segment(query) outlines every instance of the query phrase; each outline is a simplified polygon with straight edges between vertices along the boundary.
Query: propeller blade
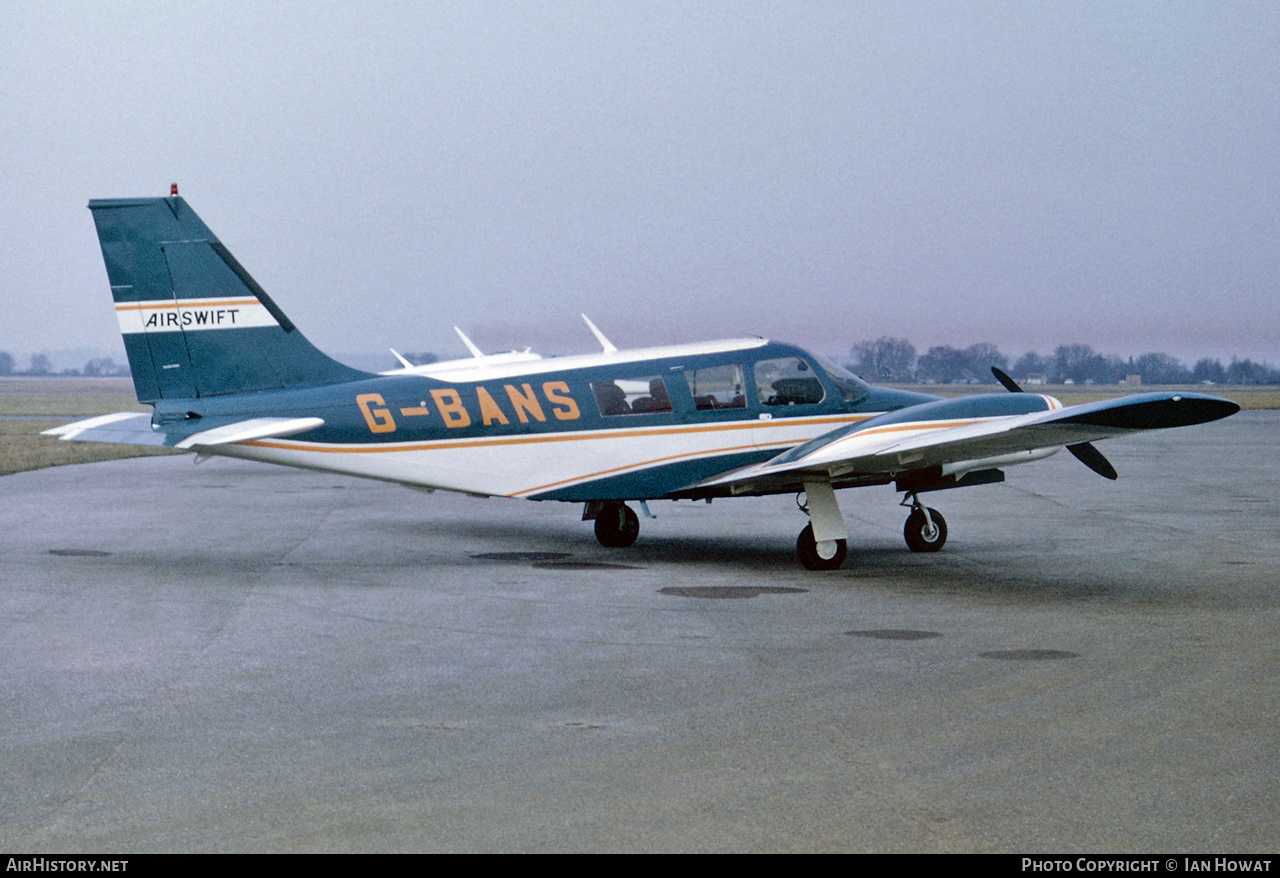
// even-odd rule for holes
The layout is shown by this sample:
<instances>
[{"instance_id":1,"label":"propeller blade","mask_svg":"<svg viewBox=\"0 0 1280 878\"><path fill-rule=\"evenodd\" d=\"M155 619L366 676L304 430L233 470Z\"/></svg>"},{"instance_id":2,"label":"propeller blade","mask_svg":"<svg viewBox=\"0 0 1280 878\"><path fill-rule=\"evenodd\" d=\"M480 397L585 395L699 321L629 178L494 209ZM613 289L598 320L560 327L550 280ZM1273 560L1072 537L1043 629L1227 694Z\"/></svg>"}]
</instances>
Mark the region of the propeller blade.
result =
<instances>
[{"instance_id":1,"label":"propeller blade","mask_svg":"<svg viewBox=\"0 0 1280 878\"><path fill-rule=\"evenodd\" d=\"M1104 455L1088 442L1067 446L1067 450L1081 462L1094 472L1110 480L1118 480L1118 473ZM998 381L1009 391L1013 393L1021 393L1025 391L1006 373L997 367L991 365L991 371Z\"/></svg>"},{"instance_id":2,"label":"propeller blade","mask_svg":"<svg viewBox=\"0 0 1280 878\"><path fill-rule=\"evenodd\" d=\"M1018 393L1024 392L1020 386L1006 373L993 365L990 370L996 378L1009 392Z\"/></svg>"},{"instance_id":3,"label":"propeller blade","mask_svg":"<svg viewBox=\"0 0 1280 878\"><path fill-rule=\"evenodd\" d=\"M1115 480L1119 477L1114 467L1092 443L1086 442L1067 446L1067 450L1071 453L1081 462L1096 473L1110 480Z\"/></svg>"}]
</instances>

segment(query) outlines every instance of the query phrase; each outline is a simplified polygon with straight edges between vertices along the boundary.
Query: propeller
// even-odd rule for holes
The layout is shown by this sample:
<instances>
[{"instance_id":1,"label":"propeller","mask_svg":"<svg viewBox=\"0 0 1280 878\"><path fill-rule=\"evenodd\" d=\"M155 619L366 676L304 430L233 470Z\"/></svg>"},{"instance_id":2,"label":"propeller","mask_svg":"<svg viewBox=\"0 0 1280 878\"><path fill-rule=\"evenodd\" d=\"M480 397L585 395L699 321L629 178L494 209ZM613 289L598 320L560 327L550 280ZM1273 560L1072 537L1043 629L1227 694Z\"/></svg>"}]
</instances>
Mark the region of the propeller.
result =
<instances>
[{"instance_id":1,"label":"propeller","mask_svg":"<svg viewBox=\"0 0 1280 878\"><path fill-rule=\"evenodd\" d=\"M1010 392L1015 393L1021 393L1025 391L1006 373L997 367L991 366L991 371L996 379Z\"/></svg>"},{"instance_id":2,"label":"propeller","mask_svg":"<svg viewBox=\"0 0 1280 878\"><path fill-rule=\"evenodd\" d=\"M1104 455L1090 442L1085 442L1066 446L1067 450L1086 466L1099 475L1110 480L1115 480L1119 477L1114 467Z\"/></svg>"},{"instance_id":3,"label":"propeller","mask_svg":"<svg viewBox=\"0 0 1280 878\"><path fill-rule=\"evenodd\" d=\"M1082 463L1091 470L1101 476L1110 480L1116 480L1119 476L1114 467L1100 451L1090 442L1085 442L1066 446L1067 450ZM991 370L996 379L1009 391L1015 393L1023 393L1023 389L1006 373L993 365Z\"/></svg>"}]
</instances>

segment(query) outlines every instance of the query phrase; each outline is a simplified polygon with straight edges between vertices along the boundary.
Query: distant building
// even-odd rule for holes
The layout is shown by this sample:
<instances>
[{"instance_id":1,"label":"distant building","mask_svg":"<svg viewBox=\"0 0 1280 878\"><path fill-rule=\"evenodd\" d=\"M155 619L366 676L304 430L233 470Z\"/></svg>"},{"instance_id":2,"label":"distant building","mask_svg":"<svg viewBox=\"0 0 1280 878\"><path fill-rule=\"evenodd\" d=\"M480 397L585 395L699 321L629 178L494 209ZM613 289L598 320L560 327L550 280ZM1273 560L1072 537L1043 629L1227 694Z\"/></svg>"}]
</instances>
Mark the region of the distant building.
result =
<instances>
[{"instance_id":1,"label":"distant building","mask_svg":"<svg viewBox=\"0 0 1280 878\"><path fill-rule=\"evenodd\" d=\"M1118 382L1122 385L1138 386L1142 383L1140 374L1129 374Z\"/></svg>"}]
</instances>

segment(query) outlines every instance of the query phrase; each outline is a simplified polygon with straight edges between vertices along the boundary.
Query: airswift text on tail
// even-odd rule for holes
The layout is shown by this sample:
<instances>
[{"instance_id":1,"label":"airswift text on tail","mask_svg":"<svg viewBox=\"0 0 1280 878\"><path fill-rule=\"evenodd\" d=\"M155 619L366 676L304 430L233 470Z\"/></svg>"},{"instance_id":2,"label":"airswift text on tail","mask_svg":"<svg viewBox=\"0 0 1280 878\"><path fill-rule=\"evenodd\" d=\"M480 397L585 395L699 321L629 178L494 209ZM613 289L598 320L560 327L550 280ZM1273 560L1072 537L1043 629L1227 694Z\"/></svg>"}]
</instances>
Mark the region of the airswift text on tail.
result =
<instances>
[{"instance_id":1,"label":"airswift text on tail","mask_svg":"<svg viewBox=\"0 0 1280 878\"><path fill-rule=\"evenodd\" d=\"M390 481L422 489L581 503L602 545L625 548L636 541L640 522L626 502L798 492L810 519L797 540L798 558L810 569L838 568L846 555L847 533L835 491L849 487L894 485L910 509L903 535L913 551L937 551L947 539L945 519L918 499L925 492L1002 481L1004 467L1041 459L1065 447L1090 468L1111 479L1116 472L1091 442L1132 432L1213 421L1239 410L1233 402L1195 393L1151 393L1068 408L1048 396L1025 393L1002 372L997 375L1010 392L947 400L907 391L873 387L836 365L793 345L753 338L619 351L588 321L604 349L598 354L542 359L528 352L485 356L463 336L474 357L374 374L346 367L315 348L179 196L90 201L139 401L154 405L153 414L121 413L80 421L47 432L65 439L155 445Z\"/></svg>"}]
</instances>

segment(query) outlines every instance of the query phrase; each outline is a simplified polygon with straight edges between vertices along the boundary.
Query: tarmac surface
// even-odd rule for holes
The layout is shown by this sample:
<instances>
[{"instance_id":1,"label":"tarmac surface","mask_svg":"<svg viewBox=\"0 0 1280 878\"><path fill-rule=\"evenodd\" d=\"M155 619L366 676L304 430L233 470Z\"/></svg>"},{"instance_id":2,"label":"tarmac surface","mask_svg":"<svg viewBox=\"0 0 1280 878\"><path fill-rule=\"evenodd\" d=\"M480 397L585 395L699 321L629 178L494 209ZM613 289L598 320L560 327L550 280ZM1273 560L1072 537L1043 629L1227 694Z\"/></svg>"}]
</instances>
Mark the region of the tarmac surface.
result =
<instances>
[{"instance_id":1,"label":"tarmac surface","mask_svg":"<svg viewBox=\"0 0 1280 878\"><path fill-rule=\"evenodd\" d=\"M949 544L937 555L912 555L901 541L905 512L887 487L840 492L852 537L843 570L811 574L793 556L803 517L790 497L654 505L633 549L602 549L574 505L422 494L379 483L232 461L150 457L0 477L0 851L11 853L194 851L760 851L1277 852L1280 838L1280 412L1245 412L1217 423L1100 443L1122 475L1108 484L1066 455L1008 471L1007 483L927 495L950 523Z\"/></svg>"}]
</instances>

